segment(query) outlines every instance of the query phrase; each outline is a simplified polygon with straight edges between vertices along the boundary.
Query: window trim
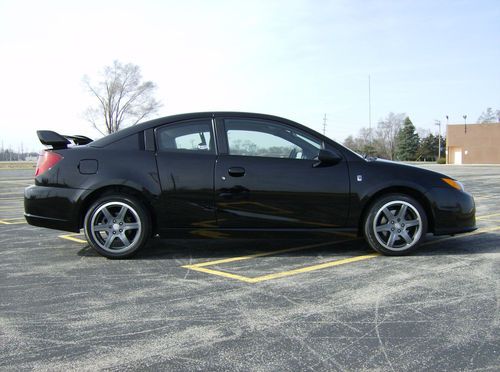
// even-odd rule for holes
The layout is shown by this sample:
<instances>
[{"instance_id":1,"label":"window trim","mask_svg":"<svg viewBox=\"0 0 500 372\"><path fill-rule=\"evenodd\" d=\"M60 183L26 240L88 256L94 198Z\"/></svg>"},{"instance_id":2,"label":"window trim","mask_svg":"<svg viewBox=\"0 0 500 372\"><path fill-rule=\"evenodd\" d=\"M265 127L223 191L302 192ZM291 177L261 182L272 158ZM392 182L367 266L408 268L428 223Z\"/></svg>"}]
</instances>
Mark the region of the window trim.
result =
<instances>
[{"instance_id":1,"label":"window trim","mask_svg":"<svg viewBox=\"0 0 500 372\"><path fill-rule=\"evenodd\" d=\"M224 155L254 158L270 159L291 160L310 161L313 159L305 159L287 158L275 157L263 156L247 155L231 154L229 147L228 131L226 125L226 120L238 120L245 121L243 120L258 122L273 124L287 128L293 132L295 132L306 138L311 137L320 145L320 149L325 149L325 142L321 139L301 129L280 121L261 118L249 117L238 117L226 116L228 117L218 118L217 125L221 127L221 134L224 140ZM293 143L285 138L279 136L278 137L289 142ZM265 132L261 132L263 133L272 134Z\"/></svg>"},{"instance_id":2,"label":"window trim","mask_svg":"<svg viewBox=\"0 0 500 372\"><path fill-rule=\"evenodd\" d=\"M200 118L196 118L168 123L162 125L154 128L154 133L156 149L156 153L190 154L195 155L204 155L202 156L211 155L218 155L218 145L214 127L213 119L210 117L204 117ZM203 122L208 125L210 132L211 138L213 138L214 147L213 151L191 150L183 150L163 149L160 145L160 136L158 132L159 131L165 128L171 127L175 127L197 122Z\"/></svg>"}]
</instances>

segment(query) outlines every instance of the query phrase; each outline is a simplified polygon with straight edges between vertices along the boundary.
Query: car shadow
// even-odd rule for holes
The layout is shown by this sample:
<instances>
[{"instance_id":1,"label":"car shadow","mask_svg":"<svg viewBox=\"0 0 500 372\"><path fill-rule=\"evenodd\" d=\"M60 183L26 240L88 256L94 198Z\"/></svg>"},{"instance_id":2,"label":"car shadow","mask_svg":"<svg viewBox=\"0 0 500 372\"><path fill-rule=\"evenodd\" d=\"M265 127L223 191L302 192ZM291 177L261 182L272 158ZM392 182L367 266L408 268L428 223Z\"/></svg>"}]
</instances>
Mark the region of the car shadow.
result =
<instances>
[{"instance_id":1,"label":"car shadow","mask_svg":"<svg viewBox=\"0 0 500 372\"><path fill-rule=\"evenodd\" d=\"M500 252L500 234L488 232L472 235L458 235L454 238L446 237L437 237L431 236L411 255L418 256L428 256L451 255L485 254L491 253Z\"/></svg>"},{"instance_id":2,"label":"car shadow","mask_svg":"<svg viewBox=\"0 0 500 372\"><path fill-rule=\"evenodd\" d=\"M363 238L347 238L332 239L213 239L163 239L157 238L151 239L146 247L129 259L134 260L168 260L175 259L204 260L204 261L249 255L257 253L268 252L269 256L278 255L286 257L333 257L357 256L374 253ZM500 251L499 245L500 235L492 233L484 233L472 236L462 235L453 240L446 237L436 237L429 235L426 240L411 256L429 256L479 254L486 254ZM78 251L78 256L89 257L102 257L87 245ZM274 255L272 251L277 251Z\"/></svg>"}]
</instances>

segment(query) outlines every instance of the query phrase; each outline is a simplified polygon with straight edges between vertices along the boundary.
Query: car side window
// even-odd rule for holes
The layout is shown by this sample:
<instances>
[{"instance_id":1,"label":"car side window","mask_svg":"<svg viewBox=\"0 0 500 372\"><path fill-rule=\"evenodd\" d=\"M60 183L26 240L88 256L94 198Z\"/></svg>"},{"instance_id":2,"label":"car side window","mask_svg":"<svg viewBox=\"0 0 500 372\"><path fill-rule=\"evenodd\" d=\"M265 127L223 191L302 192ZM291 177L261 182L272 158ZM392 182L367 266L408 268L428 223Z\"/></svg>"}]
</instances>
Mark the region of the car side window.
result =
<instances>
[{"instance_id":1,"label":"car side window","mask_svg":"<svg viewBox=\"0 0 500 372\"><path fill-rule=\"evenodd\" d=\"M227 134L229 155L236 155L278 158L305 159L312 159L317 156L321 145L321 141L286 125L279 123L268 121L245 119L225 119L225 126Z\"/></svg>"},{"instance_id":2,"label":"car side window","mask_svg":"<svg viewBox=\"0 0 500 372\"><path fill-rule=\"evenodd\" d=\"M187 152L211 154L215 154L215 146L213 138L212 126L210 120L198 120L180 123L171 125L167 125L157 129L156 132L158 147L159 151L176 152Z\"/></svg>"}]
</instances>

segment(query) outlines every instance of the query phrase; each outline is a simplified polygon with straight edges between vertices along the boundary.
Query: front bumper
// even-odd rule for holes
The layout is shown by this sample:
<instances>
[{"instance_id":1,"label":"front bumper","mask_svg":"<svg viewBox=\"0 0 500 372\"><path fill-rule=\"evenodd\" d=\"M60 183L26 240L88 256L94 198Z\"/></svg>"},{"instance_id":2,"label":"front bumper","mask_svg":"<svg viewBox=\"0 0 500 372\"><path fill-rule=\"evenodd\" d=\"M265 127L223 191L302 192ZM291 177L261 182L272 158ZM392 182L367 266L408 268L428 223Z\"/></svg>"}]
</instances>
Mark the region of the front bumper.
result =
<instances>
[{"instance_id":1,"label":"front bumper","mask_svg":"<svg viewBox=\"0 0 500 372\"><path fill-rule=\"evenodd\" d=\"M79 232L80 228L80 218L78 212L79 201L86 190L33 185L26 188L24 194L24 199L25 217L28 223L31 225L66 231Z\"/></svg>"},{"instance_id":2,"label":"front bumper","mask_svg":"<svg viewBox=\"0 0 500 372\"><path fill-rule=\"evenodd\" d=\"M469 232L473 231L477 229L475 217L475 203L472 195L466 192L456 190L448 188L433 188L426 195L431 202L433 215L434 229L434 235L450 235Z\"/></svg>"}]
</instances>

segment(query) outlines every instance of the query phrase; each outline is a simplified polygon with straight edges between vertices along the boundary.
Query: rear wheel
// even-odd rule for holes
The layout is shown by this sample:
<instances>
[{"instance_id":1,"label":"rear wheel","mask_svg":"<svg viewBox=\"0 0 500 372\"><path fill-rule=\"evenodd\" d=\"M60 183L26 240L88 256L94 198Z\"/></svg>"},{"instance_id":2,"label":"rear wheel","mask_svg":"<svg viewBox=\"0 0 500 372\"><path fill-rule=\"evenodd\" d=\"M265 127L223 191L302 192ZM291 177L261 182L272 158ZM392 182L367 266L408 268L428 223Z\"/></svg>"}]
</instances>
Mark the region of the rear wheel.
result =
<instances>
[{"instance_id":1,"label":"rear wheel","mask_svg":"<svg viewBox=\"0 0 500 372\"><path fill-rule=\"evenodd\" d=\"M424 210L420 204L414 198L401 194L391 194L382 197L372 204L366 217L364 225L364 232L366 240L373 249L385 255L404 255L414 250L421 242L427 231L427 218Z\"/></svg>"},{"instance_id":2,"label":"rear wheel","mask_svg":"<svg viewBox=\"0 0 500 372\"><path fill-rule=\"evenodd\" d=\"M149 215L143 205L134 197L127 195L106 195L97 200L88 210L85 217L84 226L85 235L90 245L100 254L109 258L123 258L130 257L146 244L150 235L150 223Z\"/></svg>"}]
</instances>

